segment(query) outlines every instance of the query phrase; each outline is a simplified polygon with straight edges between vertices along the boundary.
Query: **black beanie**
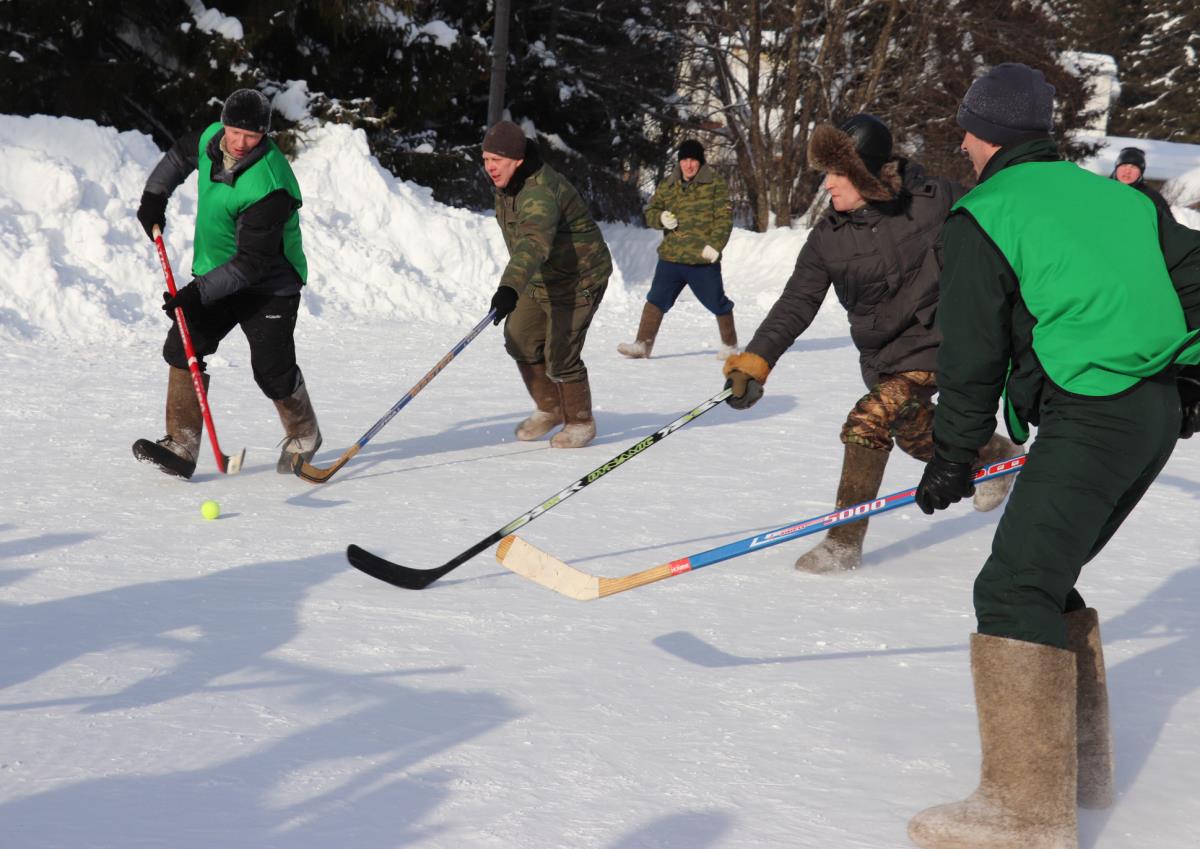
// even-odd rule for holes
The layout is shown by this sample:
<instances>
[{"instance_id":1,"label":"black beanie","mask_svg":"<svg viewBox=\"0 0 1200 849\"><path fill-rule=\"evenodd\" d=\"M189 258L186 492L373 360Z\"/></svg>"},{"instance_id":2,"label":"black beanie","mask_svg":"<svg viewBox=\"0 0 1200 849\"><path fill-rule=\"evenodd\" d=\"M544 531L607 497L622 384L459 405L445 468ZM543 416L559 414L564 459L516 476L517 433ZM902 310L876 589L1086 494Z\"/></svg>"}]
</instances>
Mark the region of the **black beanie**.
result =
<instances>
[{"instance_id":1,"label":"black beanie","mask_svg":"<svg viewBox=\"0 0 1200 849\"><path fill-rule=\"evenodd\" d=\"M520 160L525 159L527 144L527 139L520 127L512 121L502 120L493 125L486 133L482 145L483 152L491 153L511 159Z\"/></svg>"},{"instance_id":2,"label":"black beanie","mask_svg":"<svg viewBox=\"0 0 1200 849\"><path fill-rule=\"evenodd\" d=\"M222 109L221 122L224 126L257 133L267 133L270 128L272 109L270 101L263 92L253 89L239 89L232 93L226 100Z\"/></svg>"},{"instance_id":3,"label":"black beanie","mask_svg":"<svg viewBox=\"0 0 1200 849\"><path fill-rule=\"evenodd\" d=\"M1021 63L1002 63L974 81L961 103L957 116L957 123L964 129L985 141L1001 146L1025 137L1050 134L1053 126L1053 100L1056 88L1045 81L1044 73Z\"/></svg>"},{"instance_id":4,"label":"black beanie","mask_svg":"<svg viewBox=\"0 0 1200 849\"><path fill-rule=\"evenodd\" d=\"M1130 164L1135 166L1144 174L1146 167L1146 158L1143 150L1137 147L1126 147L1119 152L1114 168L1114 174L1116 167L1125 164Z\"/></svg>"},{"instance_id":5,"label":"black beanie","mask_svg":"<svg viewBox=\"0 0 1200 849\"><path fill-rule=\"evenodd\" d=\"M703 146L698 140L692 139L687 139L678 147L678 158L681 162L684 159L693 159L705 164L705 152Z\"/></svg>"}]
</instances>

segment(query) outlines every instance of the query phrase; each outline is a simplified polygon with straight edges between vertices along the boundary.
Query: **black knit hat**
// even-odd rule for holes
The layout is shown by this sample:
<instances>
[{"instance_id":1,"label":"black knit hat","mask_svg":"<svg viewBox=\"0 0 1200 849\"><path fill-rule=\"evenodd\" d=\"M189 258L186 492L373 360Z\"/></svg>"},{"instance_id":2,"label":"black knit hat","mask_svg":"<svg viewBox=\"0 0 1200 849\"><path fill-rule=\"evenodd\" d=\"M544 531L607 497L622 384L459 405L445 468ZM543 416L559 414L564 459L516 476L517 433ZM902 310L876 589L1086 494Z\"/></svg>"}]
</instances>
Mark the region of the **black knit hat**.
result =
<instances>
[{"instance_id":1,"label":"black knit hat","mask_svg":"<svg viewBox=\"0 0 1200 849\"><path fill-rule=\"evenodd\" d=\"M957 116L957 123L964 129L985 141L1002 146L1026 137L1050 135L1053 124L1053 100L1056 88L1045 81L1044 73L1021 63L1002 63L975 80L962 101Z\"/></svg>"},{"instance_id":2,"label":"black knit hat","mask_svg":"<svg viewBox=\"0 0 1200 849\"><path fill-rule=\"evenodd\" d=\"M678 159L681 161L685 159L693 159L698 161L702 164L706 162L704 148L698 140L693 139L689 139L681 143L678 149Z\"/></svg>"},{"instance_id":3,"label":"black knit hat","mask_svg":"<svg viewBox=\"0 0 1200 849\"><path fill-rule=\"evenodd\" d=\"M1144 174L1146 167L1146 160L1144 151L1137 147L1126 147L1121 150L1117 158L1114 168L1115 174L1115 167L1125 164L1130 164L1135 166Z\"/></svg>"},{"instance_id":4,"label":"black knit hat","mask_svg":"<svg viewBox=\"0 0 1200 849\"><path fill-rule=\"evenodd\" d=\"M226 100L222 109L221 122L224 126L257 133L267 133L270 128L272 109L270 101L263 92L253 89L239 89L232 93Z\"/></svg>"},{"instance_id":5,"label":"black knit hat","mask_svg":"<svg viewBox=\"0 0 1200 849\"><path fill-rule=\"evenodd\" d=\"M527 146L527 139L520 127L512 121L502 120L493 125L486 133L482 145L483 152L490 153L516 160L521 160L525 158Z\"/></svg>"}]
</instances>

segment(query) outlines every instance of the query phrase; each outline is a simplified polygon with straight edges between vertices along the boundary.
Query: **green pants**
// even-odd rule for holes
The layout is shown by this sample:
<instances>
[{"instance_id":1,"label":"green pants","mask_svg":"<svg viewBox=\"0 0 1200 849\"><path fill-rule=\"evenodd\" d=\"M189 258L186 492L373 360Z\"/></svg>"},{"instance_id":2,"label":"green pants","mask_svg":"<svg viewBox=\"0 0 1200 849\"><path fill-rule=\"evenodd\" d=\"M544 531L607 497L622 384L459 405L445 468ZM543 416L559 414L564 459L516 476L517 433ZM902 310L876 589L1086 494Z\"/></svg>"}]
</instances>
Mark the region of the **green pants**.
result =
<instances>
[{"instance_id":1,"label":"green pants","mask_svg":"<svg viewBox=\"0 0 1200 849\"><path fill-rule=\"evenodd\" d=\"M506 352L518 363L535 364L545 362L548 377L557 382L570 383L585 380L588 373L581 356L588 328L603 297L607 284L607 278L600 281L582 281L577 284L559 284L531 287L529 291L520 295L517 306L505 321L504 335Z\"/></svg>"},{"instance_id":2,"label":"green pants","mask_svg":"<svg viewBox=\"0 0 1200 849\"><path fill-rule=\"evenodd\" d=\"M1172 454L1179 432L1182 411L1173 375L1147 381L1121 397L1083 400L1048 388L1041 405L1041 421L1024 469L1019 473L994 538L991 554L974 583L974 599L979 633L1066 648L1066 631L1061 614L1085 607L1075 586L1083 565L1099 553L1149 488Z\"/></svg>"}]
</instances>

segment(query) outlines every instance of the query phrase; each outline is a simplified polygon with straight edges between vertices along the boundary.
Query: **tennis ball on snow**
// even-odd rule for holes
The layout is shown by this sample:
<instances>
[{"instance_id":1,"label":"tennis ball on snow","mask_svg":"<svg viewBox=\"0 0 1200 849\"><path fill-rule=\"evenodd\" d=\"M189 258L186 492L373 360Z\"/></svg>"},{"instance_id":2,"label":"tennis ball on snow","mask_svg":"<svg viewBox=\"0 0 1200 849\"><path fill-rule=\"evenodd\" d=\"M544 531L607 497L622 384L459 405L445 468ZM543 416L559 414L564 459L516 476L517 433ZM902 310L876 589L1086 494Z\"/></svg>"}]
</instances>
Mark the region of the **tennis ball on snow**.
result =
<instances>
[{"instance_id":1,"label":"tennis ball on snow","mask_svg":"<svg viewBox=\"0 0 1200 849\"><path fill-rule=\"evenodd\" d=\"M218 518L220 514L220 506L215 500L206 500L201 505L200 510L202 517L207 520L214 520Z\"/></svg>"}]
</instances>

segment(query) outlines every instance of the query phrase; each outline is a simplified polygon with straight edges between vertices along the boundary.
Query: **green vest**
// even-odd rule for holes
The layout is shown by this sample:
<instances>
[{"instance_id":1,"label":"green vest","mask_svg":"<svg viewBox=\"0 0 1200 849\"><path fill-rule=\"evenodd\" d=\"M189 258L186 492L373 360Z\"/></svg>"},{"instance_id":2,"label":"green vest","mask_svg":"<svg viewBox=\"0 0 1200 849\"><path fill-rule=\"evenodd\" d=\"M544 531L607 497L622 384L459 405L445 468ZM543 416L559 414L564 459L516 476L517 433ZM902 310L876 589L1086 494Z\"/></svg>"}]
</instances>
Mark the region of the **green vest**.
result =
<instances>
[{"instance_id":1,"label":"green vest","mask_svg":"<svg viewBox=\"0 0 1200 849\"><path fill-rule=\"evenodd\" d=\"M272 140L266 138L262 143L268 146L266 153L245 171L238 175L232 186L211 180L212 161L207 154L208 143L222 128L222 124L216 121L205 130L199 141L198 198L192 274L199 277L232 260L237 250L236 234L238 217L249 207L276 190L283 189L294 199L296 208L285 223L283 234L283 254L304 282L307 278L307 265L302 246L298 210L302 203L299 186L287 160Z\"/></svg>"},{"instance_id":2,"label":"green vest","mask_svg":"<svg viewBox=\"0 0 1200 849\"><path fill-rule=\"evenodd\" d=\"M1018 280L1021 297L1035 321L1032 344L1041 368L1054 384L1073 394L1094 397L1117 395L1174 363L1200 363L1200 330L1189 334L1183 309L1161 253L1155 205L1143 194L1067 162L1025 162L996 172L962 198L954 208L967 211L1004 256Z\"/></svg>"}]
</instances>

